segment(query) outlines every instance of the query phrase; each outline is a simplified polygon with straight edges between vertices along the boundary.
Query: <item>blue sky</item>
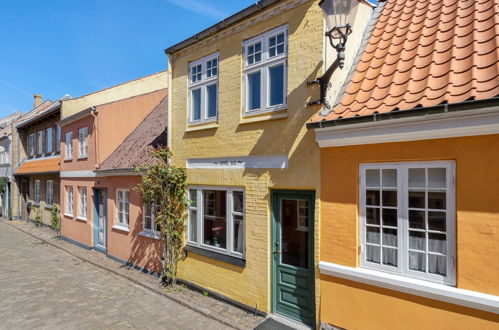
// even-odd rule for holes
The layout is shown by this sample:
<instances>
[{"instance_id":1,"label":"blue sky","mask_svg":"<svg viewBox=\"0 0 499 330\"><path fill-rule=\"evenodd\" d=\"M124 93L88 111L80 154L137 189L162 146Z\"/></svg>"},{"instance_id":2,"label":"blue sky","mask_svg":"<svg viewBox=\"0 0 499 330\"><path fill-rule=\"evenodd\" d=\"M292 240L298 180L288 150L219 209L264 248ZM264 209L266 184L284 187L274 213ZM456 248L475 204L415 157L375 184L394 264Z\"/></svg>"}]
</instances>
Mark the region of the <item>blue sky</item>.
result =
<instances>
[{"instance_id":1,"label":"blue sky","mask_svg":"<svg viewBox=\"0 0 499 330\"><path fill-rule=\"evenodd\" d=\"M166 58L164 49L194 34L228 16L256 2L256 0L0 0L0 116L5 116L17 110L29 111L33 104L33 94L38 93L54 101L67 93L75 97L166 69Z\"/></svg>"}]
</instances>

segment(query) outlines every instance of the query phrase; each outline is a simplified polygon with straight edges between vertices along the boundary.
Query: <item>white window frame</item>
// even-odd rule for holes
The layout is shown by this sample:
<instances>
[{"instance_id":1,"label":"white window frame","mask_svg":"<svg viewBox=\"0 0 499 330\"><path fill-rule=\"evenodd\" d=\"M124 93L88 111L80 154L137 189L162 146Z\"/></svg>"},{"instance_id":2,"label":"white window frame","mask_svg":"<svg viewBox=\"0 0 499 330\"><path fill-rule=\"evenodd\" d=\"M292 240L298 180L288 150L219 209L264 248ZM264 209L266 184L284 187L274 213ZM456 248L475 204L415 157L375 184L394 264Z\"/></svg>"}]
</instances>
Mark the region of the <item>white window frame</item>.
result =
<instances>
[{"instance_id":1,"label":"white window frame","mask_svg":"<svg viewBox=\"0 0 499 330\"><path fill-rule=\"evenodd\" d=\"M218 78L220 70L220 63L219 54L215 53L189 63L188 84L189 85L188 92L188 107L189 111L188 118L189 125L193 125L214 122L217 120L219 111L219 89ZM212 117L208 117L208 105L207 88L213 85L216 85L217 92L216 115ZM192 92L198 89L202 90L201 91L200 99L201 109L200 119L196 120L193 119L194 112L192 96ZM215 59L217 60L217 72L215 76L208 77L207 63ZM201 65L201 79L195 82L192 82L192 68L196 67Z\"/></svg>"},{"instance_id":2,"label":"white window frame","mask_svg":"<svg viewBox=\"0 0 499 330\"><path fill-rule=\"evenodd\" d=\"M155 202L153 205L143 205L142 215L143 213L142 222L142 231L145 233L151 234L153 238L160 238L160 231L156 231L156 222L157 206ZM150 208L150 210L151 228L146 228L145 223L146 217L146 210L147 208Z\"/></svg>"},{"instance_id":3,"label":"white window frame","mask_svg":"<svg viewBox=\"0 0 499 330\"><path fill-rule=\"evenodd\" d=\"M38 132L37 130L37 150L36 154L38 155L42 155L43 153L43 147L44 143L43 138L43 130L39 130Z\"/></svg>"},{"instance_id":4,"label":"white window frame","mask_svg":"<svg viewBox=\"0 0 499 330\"><path fill-rule=\"evenodd\" d=\"M53 152L53 131L52 127L48 127L45 131L45 151L48 155L49 154Z\"/></svg>"},{"instance_id":5,"label":"white window frame","mask_svg":"<svg viewBox=\"0 0 499 330\"><path fill-rule=\"evenodd\" d=\"M79 186L78 189L79 197L78 214L78 218L84 220L88 219L87 218L87 202L88 198L87 191L87 187L83 186Z\"/></svg>"},{"instance_id":6,"label":"white window frame","mask_svg":"<svg viewBox=\"0 0 499 330\"><path fill-rule=\"evenodd\" d=\"M60 152L61 136L61 126L62 125L58 124L56 126L56 144L55 148L56 152Z\"/></svg>"},{"instance_id":7,"label":"white window frame","mask_svg":"<svg viewBox=\"0 0 499 330\"><path fill-rule=\"evenodd\" d=\"M73 150L72 131L70 131L65 133L65 160L72 160L73 158ZM68 142L69 139L69 144Z\"/></svg>"},{"instance_id":8,"label":"white window frame","mask_svg":"<svg viewBox=\"0 0 499 330\"><path fill-rule=\"evenodd\" d=\"M88 156L88 127L83 127L78 130L78 158L87 158Z\"/></svg>"},{"instance_id":9,"label":"white window frame","mask_svg":"<svg viewBox=\"0 0 499 330\"><path fill-rule=\"evenodd\" d=\"M65 203L66 201L65 210L65 215L71 216L72 218L73 214L73 196L74 198L73 191L73 186L66 186L65 189L66 196Z\"/></svg>"},{"instance_id":10,"label":"white window frame","mask_svg":"<svg viewBox=\"0 0 499 330\"><path fill-rule=\"evenodd\" d=\"M122 227L129 228L130 214L129 216L130 206L130 190L126 189L117 189L116 192L116 226ZM123 194L123 198L127 193L128 197L128 201L124 200L123 201L120 195ZM124 203L128 203L128 212L126 212L125 204ZM123 203L123 211L122 209L121 211L121 207Z\"/></svg>"},{"instance_id":11,"label":"white window frame","mask_svg":"<svg viewBox=\"0 0 499 330\"><path fill-rule=\"evenodd\" d=\"M244 103L243 110L244 116L249 116L257 114L283 110L287 108L287 81L288 71L287 67L288 45L288 27L285 25L273 29L243 42L244 69L243 74L243 87ZM269 69L281 64L284 65L283 81L283 103L276 105L270 105L270 76ZM260 86L261 90L260 109L249 110L249 90L248 75L256 72L260 72L261 78ZM284 32L284 53L270 58L269 47L269 39ZM259 42L261 43L261 61L250 64L248 62L248 47Z\"/></svg>"},{"instance_id":12,"label":"white window frame","mask_svg":"<svg viewBox=\"0 0 499 330\"><path fill-rule=\"evenodd\" d=\"M53 202L53 180L47 180L46 183L46 191L45 200L46 206L52 206Z\"/></svg>"},{"instance_id":13,"label":"white window frame","mask_svg":"<svg viewBox=\"0 0 499 330\"><path fill-rule=\"evenodd\" d=\"M30 156L30 157L35 155L35 144L34 142L35 138L35 134L33 133L28 136L28 156Z\"/></svg>"},{"instance_id":14,"label":"white window frame","mask_svg":"<svg viewBox=\"0 0 499 330\"><path fill-rule=\"evenodd\" d=\"M189 198L191 200L190 191L191 189L196 190L197 203L197 207L189 207L189 209L197 209L197 217L196 221L197 225L196 242L190 240L190 211L188 217L187 244L193 246L223 254L239 258L244 258L246 247L245 243L246 225L246 195L245 190L241 187L228 187L206 186L188 186ZM226 208L227 212L226 235L226 249L220 248L205 244L203 243L204 231L203 221L204 215L204 209L203 190L209 190L226 191ZM243 253L240 253L234 250L233 238L234 222L234 215L239 215L243 217L242 233L243 241ZM243 212L235 212L233 209L233 192L241 192L243 195Z\"/></svg>"},{"instance_id":15,"label":"white window frame","mask_svg":"<svg viewBox=\"0 0 499 330\"><path fill-rule=\"evenodd\" d=\"M34 183L34 204L36 205L40 205L41 195L41 181L39 180L35 180Z\"/></svg>"},{"instance_id":16,"label":"white window frame","mask_svg":"<svg viewBox=\"0 0 499 330\"><path fill-rule=\"evenodd\" d=\"M370 163L360 164L359 169L360 188L359 190L360 210L359 210L361 230L360 231L361 250L360 267L410 277L452 286L456 284L456 237L455 232L456 228L455 217L455 161L429 161L427 162L407 162L385 163ZM408 219L408 193L409 189L408 180L408 172L409 168L446 168L446 217L446 225L447 275L445 276L410 270L408 263L409 240ZM366 261L366 196L365 192L368 188L366 184L365 171L369 169L397 169L397 215L397 267L393 267Z\"/></svg>"}]
</instances>

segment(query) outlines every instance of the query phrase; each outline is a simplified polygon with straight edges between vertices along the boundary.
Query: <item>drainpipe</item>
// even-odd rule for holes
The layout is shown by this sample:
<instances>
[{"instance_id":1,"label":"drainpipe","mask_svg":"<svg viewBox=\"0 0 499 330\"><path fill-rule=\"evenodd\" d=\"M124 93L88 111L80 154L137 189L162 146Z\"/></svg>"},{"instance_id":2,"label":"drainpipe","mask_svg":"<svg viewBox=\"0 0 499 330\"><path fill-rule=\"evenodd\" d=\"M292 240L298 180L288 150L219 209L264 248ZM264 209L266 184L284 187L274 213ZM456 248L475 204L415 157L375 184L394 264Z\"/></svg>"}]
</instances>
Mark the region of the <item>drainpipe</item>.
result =
<instances>
[{"instance_id":1,"label":"drainpipe","mask_svg":"<svg viewBox=\"0 0 499 330\"><path fill-rule=\"evenodd\" d=\"M95 169L98 169L100 166L100 159L99 154L100 156L99 150L98 135L99 137L98 130L98 116L97 118L98 111L95 106L93 108L92 106L91 114L94 118L94 126L95 140L94 138L95 144L96 160Z\"/></svg>"}]
</instances>

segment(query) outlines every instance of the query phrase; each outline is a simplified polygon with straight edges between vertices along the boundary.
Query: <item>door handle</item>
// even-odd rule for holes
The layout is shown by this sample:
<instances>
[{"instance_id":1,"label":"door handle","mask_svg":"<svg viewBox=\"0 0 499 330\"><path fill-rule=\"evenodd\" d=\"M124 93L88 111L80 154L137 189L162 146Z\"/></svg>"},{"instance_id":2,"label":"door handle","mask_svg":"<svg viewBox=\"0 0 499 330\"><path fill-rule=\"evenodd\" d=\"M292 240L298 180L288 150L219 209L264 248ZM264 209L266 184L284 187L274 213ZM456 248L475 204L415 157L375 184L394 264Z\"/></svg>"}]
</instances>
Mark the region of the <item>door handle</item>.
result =
<instances>
[{"instance_id":1,"label":"door handle","mask_svg":"<svg viewBox=\"0 0 499 330\"><path fill-rule=\"evenodd\" d=\"M287 250L276 250L272 252L275 254L281 254L287 252Z\"/></svg>"}]
</instances>

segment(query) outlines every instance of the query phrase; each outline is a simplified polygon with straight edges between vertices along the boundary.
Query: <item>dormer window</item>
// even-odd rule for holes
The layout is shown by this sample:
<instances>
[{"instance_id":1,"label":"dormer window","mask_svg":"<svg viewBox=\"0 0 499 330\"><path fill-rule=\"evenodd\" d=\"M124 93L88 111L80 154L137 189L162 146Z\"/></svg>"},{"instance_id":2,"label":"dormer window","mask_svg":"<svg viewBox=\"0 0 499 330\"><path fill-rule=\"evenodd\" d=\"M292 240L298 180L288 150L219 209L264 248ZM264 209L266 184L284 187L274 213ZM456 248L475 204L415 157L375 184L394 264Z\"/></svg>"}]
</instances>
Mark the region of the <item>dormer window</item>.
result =
<instances>
[{"instance_id":1,"label":"dormer window","mask_svg":"<svg viewBox=\"0 0 499 330\"><path fill-rule=\"evenodd\" d=\"M214 121L217 119L218 107L218 75L219 61L218 54L214 54L198 60L190 64L189 69L190 74L189 91L189 124L199 124Z\"/></svg>"}]
</instances>

